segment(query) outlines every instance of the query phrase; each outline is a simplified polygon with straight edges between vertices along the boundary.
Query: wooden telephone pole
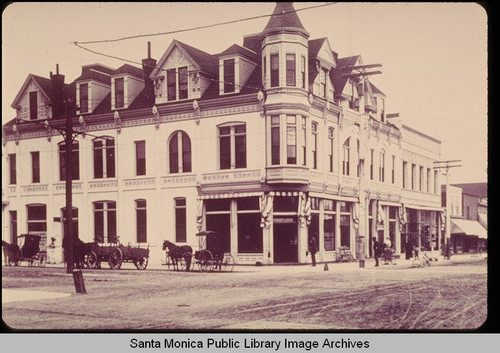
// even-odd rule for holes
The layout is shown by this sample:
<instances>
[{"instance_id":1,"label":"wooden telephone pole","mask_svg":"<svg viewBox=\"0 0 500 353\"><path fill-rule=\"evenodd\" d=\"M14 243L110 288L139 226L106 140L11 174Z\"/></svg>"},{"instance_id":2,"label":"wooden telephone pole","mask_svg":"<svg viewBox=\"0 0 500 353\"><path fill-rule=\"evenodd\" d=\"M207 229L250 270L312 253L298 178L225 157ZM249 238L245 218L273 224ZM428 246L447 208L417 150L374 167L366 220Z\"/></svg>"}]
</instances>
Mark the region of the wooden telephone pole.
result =
<instances>
[{"instance_id":1,"label":"wooden telephone pole","mask_svg":"<svg viewBox=\"0 0 500 353\"><path fill-rule=\"evenodd\" d=\"M449 191L449 169L462 166L461 164L457 165L456 163L461 163L461 160L449 160L445 161L434 161L435 166L434 167L435 170L443 169L446 177L446 184L445 188L446 196L446 215L445 236L445 250L449 249L451 236L451 213Z\"/></svg>"}]
</instances>

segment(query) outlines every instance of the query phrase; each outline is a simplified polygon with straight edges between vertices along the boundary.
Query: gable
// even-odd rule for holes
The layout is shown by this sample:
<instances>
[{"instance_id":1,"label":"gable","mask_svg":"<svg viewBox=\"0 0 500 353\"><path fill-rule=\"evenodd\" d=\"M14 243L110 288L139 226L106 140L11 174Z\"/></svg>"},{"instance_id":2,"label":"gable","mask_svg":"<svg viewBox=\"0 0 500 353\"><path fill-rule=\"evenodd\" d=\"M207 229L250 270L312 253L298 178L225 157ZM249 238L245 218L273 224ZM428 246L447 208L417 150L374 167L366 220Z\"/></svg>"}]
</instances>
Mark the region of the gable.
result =
<instances>
[{"instance_id":1,"label":"gable","mask_svg":"<svg viewBox=\"0 0 500 353\"><path fill-rule=\"evenodd\" d=\"M199 71L200 67L179 44L175 39L170 45L152 72L150 76L152 77L159 76L164 76L163 70L167 70L167 69L185 66L188 66L188 70L198 69Z\"/></svg>"},{"instance_id":2,"label":"gable","mask_svg":"<svg viewBox=\"0 0 500 353\"><path fill-rule=\"evenodd\" d=\"M335 59L333 56L332 50L328 41L326 38L318 53L317 57L323 62L326 62L335 67L336 65Z\"/></svg>"},{"instance_id":3,"label":"gable","mask_svg":"<svg viewBox=\"0 0 500 353\"><path fill-rule=\"evenodd\" d=\"M51 101L49 94L51 93L45 91L42 87L42 85L36 81L34 75L30 74L25 81L13 102L11 106L12 108L16 109L17 106L21 105L21 101L24 101L26 95L30 95L27 93L34 91L39 91L41 95L43 101ZM50 83L50 79L46 79Z\"/></svg>"}]
</instances>

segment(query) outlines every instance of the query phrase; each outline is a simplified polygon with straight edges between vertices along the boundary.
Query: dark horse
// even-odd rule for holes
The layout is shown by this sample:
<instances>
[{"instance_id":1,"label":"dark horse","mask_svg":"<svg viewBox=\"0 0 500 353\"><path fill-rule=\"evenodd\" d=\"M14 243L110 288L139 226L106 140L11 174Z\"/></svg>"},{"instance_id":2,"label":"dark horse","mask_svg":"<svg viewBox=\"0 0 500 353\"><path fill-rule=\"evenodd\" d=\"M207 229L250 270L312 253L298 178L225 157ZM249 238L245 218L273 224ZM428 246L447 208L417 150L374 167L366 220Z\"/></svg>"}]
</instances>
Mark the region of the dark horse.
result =
<instances>
[{"instance_id":1,"label":"dark horse","mask_svg":"<svg viewBox=\"0 0 500 353\"><path fill-rule=\"evenodd\" d=\"M189 271L191 263L193 251L191 247L186 245L182 246L179 246L167 240L164 240L162 249L165 250L168 248L168 254L172 260L175 270L179 270L179 260L184 259L186 263L186 271Z\"/></svg>"},{"instance_id":2,"label":"dark horse","mask_svg":"<svg viewBox=\"0 0 500 353\"><path fill-rule=\"evenodd\" d=\"M88 265L86 262L86 256L90 254L92 250L92 247L94 243L86 243L81 240L77 237L74 241L73 246L73 252L74 268L81 269Z\"/></svg>"},{"instance_id":3,"label":"dark horse","mask_svg":"<svg viewBox=\"0 0 500 353\"><path fill-rule=\"evenodd\" d=\"M10 244L5 241L2 240L2 245L4 253L5 261L6 266L18 265L21 257L21 250L18 245L14 243L10 243Z\"/></svg>"}]
</instances>

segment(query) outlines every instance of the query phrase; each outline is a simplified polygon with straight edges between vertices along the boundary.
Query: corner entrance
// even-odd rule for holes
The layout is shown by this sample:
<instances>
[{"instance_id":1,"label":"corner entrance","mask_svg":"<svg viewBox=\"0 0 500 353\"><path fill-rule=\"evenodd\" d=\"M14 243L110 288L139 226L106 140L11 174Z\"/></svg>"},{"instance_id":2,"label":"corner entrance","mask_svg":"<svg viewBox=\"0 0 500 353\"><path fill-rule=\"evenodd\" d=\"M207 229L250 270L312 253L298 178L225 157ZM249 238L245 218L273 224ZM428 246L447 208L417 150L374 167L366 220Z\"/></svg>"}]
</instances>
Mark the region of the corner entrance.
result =
<instances>
[{"instance_id":1,"label":"corner entrance","mask_svg":"<svg viewBox=\"0 0 500 353\"><path fill-rule=\"evenodd\" d=\"M298 262L298 235L297 216L274 216L274 221L273 225L274 263Z\"/></svg>"}]
</instances>

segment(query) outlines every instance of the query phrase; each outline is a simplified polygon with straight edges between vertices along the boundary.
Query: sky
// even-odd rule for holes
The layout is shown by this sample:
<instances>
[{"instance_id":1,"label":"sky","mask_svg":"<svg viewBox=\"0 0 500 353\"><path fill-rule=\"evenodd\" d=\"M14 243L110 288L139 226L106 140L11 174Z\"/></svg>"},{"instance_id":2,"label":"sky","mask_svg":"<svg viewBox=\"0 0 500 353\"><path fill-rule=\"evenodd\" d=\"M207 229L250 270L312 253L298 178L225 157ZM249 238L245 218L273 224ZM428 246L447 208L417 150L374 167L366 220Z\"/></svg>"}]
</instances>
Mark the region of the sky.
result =
<instances>
[{"instance_id":1,"label":"sky","mask_svg":"<svg viewBox=\"0 0 500 353\"><path fill-rule=\"evenodd\" d=\"M360 54L365 64L382 64L382 74L373 76L370 80L387 95L386 112L400 114L403 123L441 141L441 160L462 160L462 167L450 170L450 183L487 182L487 14L481 6L473 3L313 3L301 2L293 4L296 10L323 4L330 5L297 12L302 24L311 35L309 39L327 37L332 48L341 57ZM114 39L141 34L152 34L210 25L227 21L271 14L276 3L103 3L95 2L87 3L13 3L2 10L2 125L16 116L11 105L29 73L49 78L49 71L55 72L57 63L68 84L81 75L81 65L100 63L117 69L125 62L91 53L75 46L74 42ZM159 60L174 38L212 54L221 52L233 44L242 44L244 35L262 32L270 17L256 19L205 29L112 42L86 45L89 49L138 62L147 57L147 40L152 43L152 57Z\"/></svg>"}]
</instances>

